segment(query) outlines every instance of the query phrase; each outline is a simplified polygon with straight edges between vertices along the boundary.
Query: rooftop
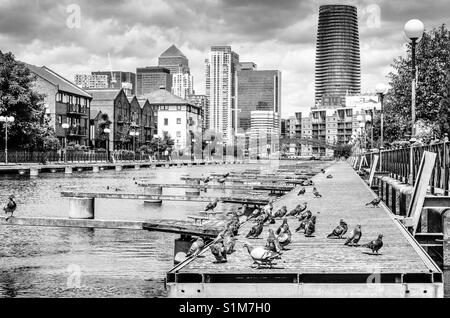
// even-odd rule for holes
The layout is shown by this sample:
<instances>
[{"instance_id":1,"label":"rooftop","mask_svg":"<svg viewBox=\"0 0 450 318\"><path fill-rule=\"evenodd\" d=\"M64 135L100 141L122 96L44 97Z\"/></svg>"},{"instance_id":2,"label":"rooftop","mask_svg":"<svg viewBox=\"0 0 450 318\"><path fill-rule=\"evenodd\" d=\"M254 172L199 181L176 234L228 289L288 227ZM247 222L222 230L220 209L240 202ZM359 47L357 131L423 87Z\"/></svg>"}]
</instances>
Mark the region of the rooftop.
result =
<instances>
[{"instance_id":1,"label":"rooftop","mask_svg":"<svg viewBox=\"0 0 450 318\"><path fill-rule=\"evenodd\" d=\"M45 80L58 87L59 91L60 91L88 98L93 98L86 91L80 88L73 83L50 69L45 66L40 67L33 65L25 63L25 64L30 70L33 73L37 76Z\"/></svg>"}]
</instances>

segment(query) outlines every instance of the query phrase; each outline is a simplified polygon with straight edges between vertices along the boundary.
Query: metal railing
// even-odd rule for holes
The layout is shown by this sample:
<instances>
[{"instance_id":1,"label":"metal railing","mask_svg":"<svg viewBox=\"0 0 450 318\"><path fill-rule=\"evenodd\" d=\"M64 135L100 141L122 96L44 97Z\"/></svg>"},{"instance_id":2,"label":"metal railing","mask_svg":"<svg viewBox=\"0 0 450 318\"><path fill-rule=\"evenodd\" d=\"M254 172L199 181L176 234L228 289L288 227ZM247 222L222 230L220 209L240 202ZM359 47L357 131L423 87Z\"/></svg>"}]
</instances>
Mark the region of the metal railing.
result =
<instances>
[{"instance_id":1,"label":"metal railing","mask_svg":"<svg viewBox=\"0 0 450 318\"><path fill-rule=\"evenodd\" d=\"M410 161L410 147L381 151L381 167L379 162L376 171L386 172L391 174L395 178L407 183L409 174L412 172L414 183L418 173L423 153L426 151L432 152L437 154L435 165L431 178L430 185L432 193L437 189L443 190L445 195L449 195L449 176L450 154L450 142L445 142L436 144L421 146L413 146L413 159L414 164L411 172ZM365 156L369 167L371 166L374 154L378 153L366 153Z\"/></svg>"}]
</instances>

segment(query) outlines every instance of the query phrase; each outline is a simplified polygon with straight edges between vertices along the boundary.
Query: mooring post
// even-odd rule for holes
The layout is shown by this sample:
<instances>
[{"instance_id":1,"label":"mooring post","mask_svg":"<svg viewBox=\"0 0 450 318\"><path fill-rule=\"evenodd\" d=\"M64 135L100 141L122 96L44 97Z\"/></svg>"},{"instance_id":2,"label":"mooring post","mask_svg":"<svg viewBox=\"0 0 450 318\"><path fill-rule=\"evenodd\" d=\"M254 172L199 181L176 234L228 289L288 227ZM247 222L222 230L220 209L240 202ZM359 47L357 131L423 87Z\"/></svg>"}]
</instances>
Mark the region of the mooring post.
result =
<instances>
[{"instance_id":1,"label":"mooring post","mask_svg":"<svg viewBox=\"0 0 450 318\"><path fill-rule=\"evenodd\" d=\"M94 165L92 169L93 173L99 173L100 169L100 167L95 165Z\"/></svg>"},{"instance_id":2,"label":"mooring post","mask_svg":"<svg viewBox=\"0 0 450 318\"><path fill-rule=\"evenodd\" d=\"M192 237L189 235L181 235L181 237L177 239L175 239L174 244L174 264L176 265L184 260L192 244Z\"/></svg>"},{"instance_id":3,"label":"mooring post","mask_svg":"<svg viewBox=\"0 0 450 318\"><path fill-rule=\"evenodd\" d=\"M72 174L73 172L73 168L70 166L66 166L65 169L65 174Z\"/></svg>"},{"instance_id":4,"label":"mooring post","mask_svg":"<svg viewBox=\"0 0 450 318\"><path fill-rule=\"evenodd\" d=\"M141 166L138 164L135 165L135 170L140 170Z\"/></svg>"},{"instance_id":5,"label":"mooring post","mask_svg":"<svg viewBox=\"0 0 450 318\"><path fill-rule=\"evenodd\" d=\"M121 165L116 165L115 168L116 173L117 172L121 172L123 170L123 166Z\"/></svg>"},{"instance_id":6,"label":"mooring post","mask_svg":"<svg viewBox=\"0 0 450 318\"><path fill-rule=\"evenodd\" d=\"M95 205L94 198L81 198L71 197L73 198L69 198L69 218L72 219L94 219L95 217Z\"/></svg>"},{"instance_id":7,"label":"mooring post","mask_svg":"<svg viewBox=\"0 0 450 318\"><path fill-rule=\"evenodd\" d=\"M37 167L30 167L30 175L31 177L35 177L39 176L39 168Z\"/></svg>"}]
</instances>

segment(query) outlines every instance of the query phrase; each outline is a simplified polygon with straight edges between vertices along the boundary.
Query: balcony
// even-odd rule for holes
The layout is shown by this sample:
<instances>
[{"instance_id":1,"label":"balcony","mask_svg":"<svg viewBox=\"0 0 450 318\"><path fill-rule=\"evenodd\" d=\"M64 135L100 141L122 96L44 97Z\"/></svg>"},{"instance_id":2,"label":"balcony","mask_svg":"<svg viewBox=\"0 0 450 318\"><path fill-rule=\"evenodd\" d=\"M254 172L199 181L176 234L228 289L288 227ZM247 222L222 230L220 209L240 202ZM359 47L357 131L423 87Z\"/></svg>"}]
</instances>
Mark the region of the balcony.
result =
<instances>
[{"instance_id":1,"label":"balcony","mask_svg":"<svg viewBox=\"0 0 450 318\"><path fill-rule=\"evenodd\" d=\"M74 137L87 137L87 129L86 127L76 126L71 126L67 131L67 136Z\"/></svg>"},{"instance_id":2,"label":"balcony","mask_svg":"<svg viewBox=\"0 0 450 318\"><path fill-rule=\"evenodd\" d=\"M67 104L67 110L66 108L67 115L78 116L87 116L87 107L79 105L80 104Z\"/></svg>"}]
</instances>

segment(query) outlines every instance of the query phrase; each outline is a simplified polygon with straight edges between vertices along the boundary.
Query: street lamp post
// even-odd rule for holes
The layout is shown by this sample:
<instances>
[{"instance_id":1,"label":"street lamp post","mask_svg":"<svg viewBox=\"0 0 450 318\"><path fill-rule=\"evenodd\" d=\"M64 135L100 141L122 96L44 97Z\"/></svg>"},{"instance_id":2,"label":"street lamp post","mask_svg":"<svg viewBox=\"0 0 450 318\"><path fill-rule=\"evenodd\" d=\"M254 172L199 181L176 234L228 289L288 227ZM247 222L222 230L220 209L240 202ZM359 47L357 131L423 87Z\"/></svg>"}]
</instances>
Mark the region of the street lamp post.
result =
<instances>
[{"instance_id":1,"label":"street lamp post","mask_svg":"<svg viewBox=\"0 0 450 318\"><path fill-rule=\"evenodd\" d=\"M134 130L130 132L131 137L132 135L133 141L133 149L134 155L135 157L136 151L136 138L140 135L138 131L137 131Z\"/></svg>"},{"instance_id":2,"label":"street lamp post","mask_svg":"<svg viewBox=\"0 0 450 318\"><path fill-rule=\"evenodd\" d=\"M107 142L106 146L107 154L107 162L111 161L110 160L110 136L111 130L110 128L106 128L105 127L104 132L107 136Z\"/></svg>"},{"instance_id":3,"label":"street lamp post","mask_svg":"<svg viewBox=\"0 0 450 318\"><path fill-rule=\"evenodd\" d=\"M63 123L62 126L65 132L64 139L64 161L67 162L67 133L70 126L68 123Z\"/></svg>"},{"instance_id":4,"label":"street lamp post","mask_svg":"<svg viewBox=\"0 0 450 318\"><path fill-rule=\"evenodd\" d=\"M379 97L380 101L381 110L380 117L380 167L381 171L383 169L382 162L382 153L384 149L384 97L387 92L387 87L385 84L381 83L376 86L376 91Z\"/></svg>"},{"instance_id":5,"label":"street lamp post","mask_svg":"<svg viewBox=\"0 0 450 318\"><path fill-rule=\"evenodd\" d=\"M417 43L423 35L424 31L424 26L421 21L416 19L412 19L407 22L404 27L404 31L407 38L411 40L412 66L412 84L411 107L411 127L412 125L411 134L410 157L410 167L409 182L412 186L414 180L413 179L413 164L414 166L413 149L412 144L415 140L416 132L415 125L416 113L415 115L416 99L416 47Z\"/></svg>"},{"instance_id":6,"label":"street lamp post","mask_svg":"<svg viewBox=\"0 0 450 318\"><path fill-rule=\"evenodd\" d=\"M5 163L8 164L8 148L7 144L8 136L8 123L13 123L15 120L15 118L11 116L0 116L0 122L4 122L5 124Z\"/></svg>"}]
</instances>

